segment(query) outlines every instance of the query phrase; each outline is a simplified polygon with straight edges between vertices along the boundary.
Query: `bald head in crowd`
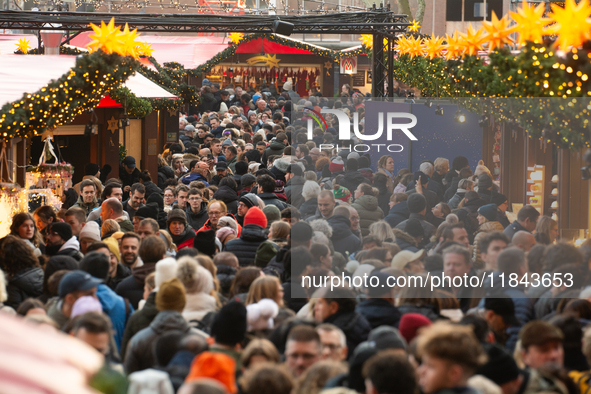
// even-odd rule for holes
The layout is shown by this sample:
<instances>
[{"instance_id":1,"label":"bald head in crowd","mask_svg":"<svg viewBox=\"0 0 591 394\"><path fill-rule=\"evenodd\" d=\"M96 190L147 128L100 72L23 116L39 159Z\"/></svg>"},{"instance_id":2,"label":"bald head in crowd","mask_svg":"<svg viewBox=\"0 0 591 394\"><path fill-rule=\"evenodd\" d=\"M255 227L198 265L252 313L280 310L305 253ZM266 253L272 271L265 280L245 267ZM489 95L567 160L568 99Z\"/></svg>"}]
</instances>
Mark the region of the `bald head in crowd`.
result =
<instances>
[{"instance_id":1,"label":"bald head in crowd","mask_svg":"<svg viewBox=\"0 0 591 394\"><path fill-rule=\"evenodd\" d=\"M117 219L123 215L123 208L121 202L115 196L104 201L101 206L101 218L103 223L109 219Z\"/></svg>"},{"instance_id":2,"label":"bald head in crowd","mask_svg":"<svg viewBox=\"0 0 591 394\"><path fill-rule=\"evenodd\" d=\"M322 216L322 217L326 219L331 217L334 213L334 209L336 204L333 192L330 190L323 190L318 197L318 210Z\"/></svg>"},{"instance_id":3,"label":"bald head in crowd","mask_svg":"<svg viewBox=\"0 0 591 394\"><path fill-rule=\"evenodd\" d=\"M350 218L351 214L351 213L348 207L344 206L337 206L334 210L334 215L340 215L344 216L348 219Z\"/></svg>"},{"instance_id":4,"label":"bald head in crowd","mask_svg":"<svg viewBox=\"0 0 591 394\"><path fill-rule=\"evenodd\" d=\"M521 249L525 252L529 252L536 243L535 237L531 233L522 230L515 233L512 239L512 244L516 247Z\"/></svg>"}]
</instances>

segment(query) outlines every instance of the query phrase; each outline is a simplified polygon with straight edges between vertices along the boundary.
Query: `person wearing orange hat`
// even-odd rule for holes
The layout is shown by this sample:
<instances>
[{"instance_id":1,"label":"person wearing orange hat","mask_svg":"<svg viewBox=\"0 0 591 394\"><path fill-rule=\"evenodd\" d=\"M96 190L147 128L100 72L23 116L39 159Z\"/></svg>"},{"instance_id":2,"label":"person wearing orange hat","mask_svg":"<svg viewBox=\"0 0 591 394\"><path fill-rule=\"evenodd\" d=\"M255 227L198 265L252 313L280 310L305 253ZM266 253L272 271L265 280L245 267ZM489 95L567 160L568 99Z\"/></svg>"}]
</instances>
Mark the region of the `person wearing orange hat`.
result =
<instances>
[{"instance_id":1,"label":"person wearing orange hat","mask_svg":"<svg viewBox=\"0 0 591 394\"><path fill-rule=\"evenodd\" d=\"M242 267L253 265L255 260L257 250L260 244L268 239L264 231L267 225L267 219L265 213L257 207L253 207L249 209L244 218L244 225L240 237L227 242L224 251L234 253L239 261L239 265Z\"/></svg>"},{"instance_id":2,"label":"person wearing orange hat","mask_svg":"<svg viewBox=\"0 0 591 394\"><path fill-rule=\"evenodd\" d=\"M237 393L236 378L235 374L236 364L234 360L226 354L206 351L195 357L191 365L190 371L185 380L185 383L189 383L199 379L206 378L214 379L222 384L228 393Z\"/></svg>"}]
</instances>

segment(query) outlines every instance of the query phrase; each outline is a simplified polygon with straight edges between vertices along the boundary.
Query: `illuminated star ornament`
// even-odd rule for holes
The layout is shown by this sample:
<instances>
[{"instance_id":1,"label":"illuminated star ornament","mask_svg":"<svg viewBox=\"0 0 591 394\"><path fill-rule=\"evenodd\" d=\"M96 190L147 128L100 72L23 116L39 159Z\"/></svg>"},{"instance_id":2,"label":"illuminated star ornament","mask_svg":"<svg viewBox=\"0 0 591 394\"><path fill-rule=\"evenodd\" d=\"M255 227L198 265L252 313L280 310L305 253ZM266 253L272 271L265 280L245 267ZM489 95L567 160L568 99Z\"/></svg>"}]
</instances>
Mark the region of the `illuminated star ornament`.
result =
<instances>
[{"instance_id":1,"label":"illuminated star ornament","mask_svg":"<svg viewBox=\"0 0 591 394\"><path fill-rule=\"evenodd\" d=\"M515 32L519 33L518 43L522 45L529 41L536 43L541 43L543 35L546 34L545 27L550 21L549 19L543 17L545 10L545 3L541 3L536 6L531 6L524 0L517 12L510 11L511 18L518 24L512 28Z\"/></svg>"},{"instance_id":2,"label":"illuminated star ornament","mask_svg":"<svg viewBox=\"0 0 591 394\"><path fill-rule=\"evenodd\" d=\"M31 49L30 45L30 41L24 38L21 38L16 45L18 50L20 50L23 54L27 54L29 50L30 49Z\"/></svg>"},{"instance_id":3,"label":"illuminated star ornament","mask_svg":"<svg viewBox=\"0 0 591 394\"><path fill-rule=\"evenodd\" d=\"M401 55L409 53L408 52L410 43L408 38L404 36L399 36L397 40L397 43L394 49Z\"/></svg>"},{"instance_id":4,"label":"illuminated star ornament","mask_svg":"<svg viewBox=\"0 0 591 394\"><path fill-rule=\"evenodd\" d=\"M464 52L464 48L460 41L461 39L458 35L456 30L452 36L446 35L446 39L447 43L444 47L446 50L445 59L450 60L462 56Z\"/></svg>"},{"instance_id":5,"label":"illuminated star ornament","mask_svg":"<svg viewBox=\"0 0 591 394\"><path fill-rule=\"evenodd\" d=\"M460 43L464 46L464 54L471 56L476 56L479 51L483 49L484 38L482 33L482 29L475 30L470 23L466 33L461 33Z\"/></svg>"},{"instance_id":6,"label":"illuminated star ornament","mask_svg":"<svg viewBox=\"0 0 591 394\"><path fill-rule=\"evenodd\" d=\"M567 0L563 8L556 4L551 4L552 12L549 16L550 21L556 22L548 28L548 32L557 35L556 45L562 50L566 50L570 47L576 48L581 47L584 42L591 39L591 18L588 17L591 15L591 6L587 0L580 1L578 6L574 0Z\"/></svg>"},{"instance_id":7,"label":"illuminated star ornament","mask_svg":"<svg viewBox=\"0 0 591 394\"><path fill-rule=\"evenodd\" d=\"M487 34L485 36L483 40L489 44L488 51L493 51L498 48L502 48L506 44L511 45L514 41L509 37L512 32L512 29L508 27L509 23L507 16L505 16L499 20L495 12L492 11L492 21L482 21L483 27Z\"/></svg>"},{"instance_id":8,"label":"illuminated star ornament","mask_svg":"<svg viewBox=\"0 0 591 394\"><path fill-rule=\"evenodd\" d=\"M99 49L108 54L123 52L122 48L124 45L121 35L120 27L115 27L114 22L114 18L112 18L107 26L102 20L100 27L91 23L90 27L94 30L95 34L88 36L93 40L86 46L94 50Z\"/></svg>"},{"instance_id":9,"label":"illuminated star ornament","mask_svg":"<svg viewBox=\"0 0 591 394\"><path fill-rule=\"evenodd\" d=\"M373 45L373 35L369 34L361 34L360 41L362 42L362 46L363 46L369 49L372 49Z\"/></svg>"},{"instance_id":10,"label":"illuminated star ornament","mask_svg":"<svg viewBox=\"0 0 591 394\"><path fill-rule=\"evenodd\" d=\"M417 32L418 33L421 27L421 26L418 21L414 20L411 22L412 24L409 28L409 30L413 32Z\"/></svg>"},{"instance_id":11,"label":"illuminated star ornament","mask_svg":"<svg viewBox=\"0 0 591 394\"><path fill-rule=\"evenodd\" d=\"M244 35L243 33L230 33L229 35L230 41L231 43L236 44L237 44L243 39Z\"/></svg>"},{"instance_id":12,"label":"illuminated star ornament","mask_svg":"<svg viewBox=\"0 0 591 394\"><path fill-rule=\"evenodd\" d=\"M432 59L441 56L442 52L444 48L443 42L443 38L440 38L436 36L431 36L425 43L425 48L426 56Z\"/></svg>"},{"instance_id":13,"label":"illuminated star ornament","mask_svg":"<svg viewBox=\"0 0 591 394\"><path fill-rule=\"evenodd\" d=\"M139 59L139 56L137 48L139 43L135 40L138 36L137 29L130 32L129 29L127 22L121 35L122 43L123 41L123 46L124 56L130 56L136 59Z\"/></svg>"},{"instance_id":14,"label":"illuminated star ornament","mask_svg":"<svg viewBox=\"0 0 591 394\"><path fill-rule=\"evenodd\" d=\"M137 47L137 51L139 56L151 57L152 53L154 50L151 46L151 44L148 44L144 42L141 42Z\"/></svg>"},{"instance_id":15,"label":"illuminated star ornament","mask_svg":"<svg viewBox=\"0 0 591 394\"><path fill-rule=\"evenodd\" d=\"M422 39L413 37L411 37L408 41L407 53L409 54L411 58L422 56L424 55L425 45Z\"/></svg>"}]
</instances>

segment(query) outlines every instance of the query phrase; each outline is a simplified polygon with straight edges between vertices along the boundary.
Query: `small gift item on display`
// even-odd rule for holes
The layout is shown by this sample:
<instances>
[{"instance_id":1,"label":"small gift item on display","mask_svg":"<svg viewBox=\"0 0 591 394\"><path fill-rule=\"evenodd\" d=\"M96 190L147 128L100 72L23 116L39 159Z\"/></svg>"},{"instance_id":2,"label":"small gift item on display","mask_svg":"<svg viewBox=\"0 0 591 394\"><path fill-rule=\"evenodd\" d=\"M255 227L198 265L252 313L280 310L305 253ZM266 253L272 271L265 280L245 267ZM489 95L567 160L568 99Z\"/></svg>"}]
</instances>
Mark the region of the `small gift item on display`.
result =
<instances>
[{"instance_id":1,"label":"small gift item on display","mask_svg":"<svg viewBox=\"0 0 591 394\"><path fill-rule=\"evenodd\" d=\"M551 180L551 182L556 183L558 183L558 175L554 175Z\"/></svg>"},{"instance_id":2,"label":"small gift item on display","mask_svg":"<svg viewBox=\"0 0 591 394\"><path fill-rule=\"evenodd\" d=\"M553 203L552 201L551 208L553 209L557 209L558 207L558 201L554 201Z\"/></svg>"},{"instance_id":3,"label":"small gift item on display","mask_svg":"<svg viewBox=\"0 0 591 394\"><path fill-rule=\"evenodd\" d=\"M558 194L558 189L556 188L554 188L551 193L553 196L557 196Z\"/></svg>"}]
</instances>

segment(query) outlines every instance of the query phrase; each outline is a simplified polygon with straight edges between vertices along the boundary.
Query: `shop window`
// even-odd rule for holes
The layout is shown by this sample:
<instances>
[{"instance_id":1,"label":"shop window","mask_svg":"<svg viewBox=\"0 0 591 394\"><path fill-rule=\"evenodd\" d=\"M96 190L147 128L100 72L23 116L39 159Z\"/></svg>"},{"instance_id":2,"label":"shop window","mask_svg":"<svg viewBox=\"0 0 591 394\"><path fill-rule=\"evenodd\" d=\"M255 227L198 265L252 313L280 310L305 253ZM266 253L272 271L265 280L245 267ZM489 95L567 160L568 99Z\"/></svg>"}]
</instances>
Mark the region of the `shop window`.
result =
<instances>
[{"instance_id":1,"label":"shop window","mask_svg":"<svg viewBox=\"0 0 591 394\"><path fill-rule=\"evenodd\" d=\"M446 13L446 21L482 21L486 13L486 20L491 20L492 11L494 11L499 18L503 15L503 0L477 0L447 0ZM462 17L462 10L463 12L463 20Z\"/></svg>"}]
</instances>

